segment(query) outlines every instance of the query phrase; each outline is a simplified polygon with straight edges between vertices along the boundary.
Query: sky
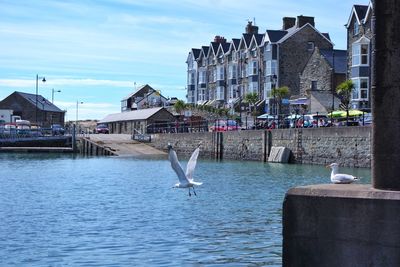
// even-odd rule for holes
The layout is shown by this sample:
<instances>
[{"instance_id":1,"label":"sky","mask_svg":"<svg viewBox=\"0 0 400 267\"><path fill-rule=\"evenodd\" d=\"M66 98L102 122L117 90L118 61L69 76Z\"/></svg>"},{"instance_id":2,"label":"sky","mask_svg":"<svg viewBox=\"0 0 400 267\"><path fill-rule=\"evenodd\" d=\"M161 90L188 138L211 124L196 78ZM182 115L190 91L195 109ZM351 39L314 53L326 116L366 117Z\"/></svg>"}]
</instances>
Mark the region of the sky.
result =
<instances>
[{"instance_id":1,"label":"sky","mask_svg":"<svg viewBox=\"0 0 400 267\"><path fill-rule=\"evenodd\" d=\"M240 38L248 21L254 21L259 28L259 33L263 33L268 29L277 30L282 28L282 17L314 16L317 29L321 32L328 32L336 49L346 49L346 24L354 4L368 5L368 0L357 2L349 0L254 0L250 2L233 0L183 0L177 1L163 0L0 0L0 100L17 91L36 94L36 75L46 78L45 84L39 79L38 88L39 94L50 100L54 89L54 104L66 111L66 120L75 120L77 103L79 119L103 119L107 114L120 112L121 100L142 85L147 84L158 90L166 97L177 97L186 101L186 59L191 48L199 48L210 43L216 35L224 36L228 41L233 38Z\"/></svg>"}]
</instances>

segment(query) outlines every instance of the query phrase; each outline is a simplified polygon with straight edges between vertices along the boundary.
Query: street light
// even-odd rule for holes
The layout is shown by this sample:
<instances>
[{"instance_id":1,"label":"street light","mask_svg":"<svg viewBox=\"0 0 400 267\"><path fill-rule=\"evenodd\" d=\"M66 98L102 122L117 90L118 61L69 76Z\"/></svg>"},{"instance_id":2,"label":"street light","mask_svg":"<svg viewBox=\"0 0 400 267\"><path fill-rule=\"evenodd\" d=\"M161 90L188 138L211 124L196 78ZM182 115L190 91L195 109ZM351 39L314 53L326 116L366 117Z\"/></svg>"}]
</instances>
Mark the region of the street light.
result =
<instances>
[{"instance_id":1,"label":"street light","mask_svg":"<svg viewBox=\"0 0 400 267\"><path fill-rule=\"evenodd\" d=\"M54 102L54 93L57 92L61 92L61 90L55 90L53 87L52 90L52 105Z\"/></svg>"},{"instance_id":2,"label":"street light","mask_svg":"<svg viewBox=\"0 0 400 267\"><path fill-rule=\"evenodd\" d=\"M38 111L37 113L38 105L38 80L41 79L42 79L42 82L46 82L46 81L45 77L39 77L37 73L36 78L36 96L35 109L36 107L35 112L35 120L37 125L38 123Z\"/></svg>"},{"instance_id":3,"label":"street light","mask_svg":"<svg viewBox=\"0 0 400 267\"><path fill-rule=\"evenodd\" d=\"M78 106L79 104L83 104L84 103L77 100L76 105L76 126L78 129Z\"/></svg>"}]
</instances>

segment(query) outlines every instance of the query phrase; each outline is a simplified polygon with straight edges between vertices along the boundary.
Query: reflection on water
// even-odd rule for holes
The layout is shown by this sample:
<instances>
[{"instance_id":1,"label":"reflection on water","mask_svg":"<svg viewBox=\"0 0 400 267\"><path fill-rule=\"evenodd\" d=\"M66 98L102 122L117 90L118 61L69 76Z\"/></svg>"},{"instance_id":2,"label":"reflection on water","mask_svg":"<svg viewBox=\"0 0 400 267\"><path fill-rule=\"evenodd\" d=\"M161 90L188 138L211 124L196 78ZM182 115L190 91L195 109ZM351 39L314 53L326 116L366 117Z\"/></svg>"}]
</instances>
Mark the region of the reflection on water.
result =
<instances>
[{"instance_id":1,"label":"reflection on water","mask_svg":"<svg viewBox=\"0 0 400 267\"><path fill-rule=\"evenodd\" d=\"M70 155L44 154L0 154L0 248L0 266L104 266L108 265L123 266L164 266L229 264L235 266L281 266L281 229L282 203L285 193L291 187L310 184L329 183L329 170L319 166L290 165L232 161L219 162L199 160L194 177L205 184L196 188L197 197L189 197L186 189L172 189L177 179L166 158L144 159L108 157L104 158L88 158ZM363 177L362 182L369 183L370 170L346 168L342 171Z\"/></svg>"}]
</instances>

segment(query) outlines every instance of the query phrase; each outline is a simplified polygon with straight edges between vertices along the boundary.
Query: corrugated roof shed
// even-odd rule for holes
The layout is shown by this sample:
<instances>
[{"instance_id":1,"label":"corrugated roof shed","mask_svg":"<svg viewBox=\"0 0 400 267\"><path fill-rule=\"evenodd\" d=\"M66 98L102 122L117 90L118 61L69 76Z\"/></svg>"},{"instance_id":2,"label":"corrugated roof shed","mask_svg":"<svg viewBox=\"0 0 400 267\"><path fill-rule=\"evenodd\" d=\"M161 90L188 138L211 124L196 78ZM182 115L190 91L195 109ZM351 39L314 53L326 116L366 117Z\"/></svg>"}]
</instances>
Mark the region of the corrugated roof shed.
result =
<instances>
[{"instance_id":1,"label":"corrugated roof shed","mask_svg":"<svg viewBox=\"0 0 400 267\"><path fill-rule=\"evenodd\" d=\"M110 114L106 116L106 117L99 121L99 123L107 123L121 121L127 121L142 120L146 120L148 119L158 112L164 108L162 107L159 107L155 108L151 108L132 111L119 113Z\"/></svg>"}]
</instances>

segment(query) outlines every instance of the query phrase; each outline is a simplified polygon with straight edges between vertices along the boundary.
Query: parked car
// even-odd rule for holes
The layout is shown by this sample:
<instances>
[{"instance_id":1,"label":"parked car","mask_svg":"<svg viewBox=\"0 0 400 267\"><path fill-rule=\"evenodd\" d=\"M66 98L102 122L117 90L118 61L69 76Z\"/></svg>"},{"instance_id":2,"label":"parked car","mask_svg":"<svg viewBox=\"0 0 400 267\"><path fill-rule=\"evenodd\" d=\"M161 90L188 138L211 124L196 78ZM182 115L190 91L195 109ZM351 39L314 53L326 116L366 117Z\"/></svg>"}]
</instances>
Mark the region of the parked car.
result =
<instances>
[{"instance_id":1,"label":"parked car","mask_svg":"<svg viewBox=\"0 0 400 267\"><path fill-rule=\"evenodd\" d=\"M59 124L53 124L51 127L51 131L53 136L58 135L64 135L65 133L65 129Z\"/></svg>"},{"instance_id":2,"label":"parked car","mask_svg":"<svg viewBox=\"0 0 400 267\"><path fill-rule=\"evenodd\" d=\"M216 120L212 126L211 125L210 129L212 132L225 131L230 131L239 130L239 126L237 122L233 120Z\"/></svg>"},{"instance_id":3,"label":"parked car","mask_svg":"<svg viewBox=\"0 0 400 267\"><path fill-rule=\"evenodd\" d=\"M97 125L94 132L97 133L109 134L109 129L107 125L105 124L101 124Z\"/></svg>"}]
</instances>

